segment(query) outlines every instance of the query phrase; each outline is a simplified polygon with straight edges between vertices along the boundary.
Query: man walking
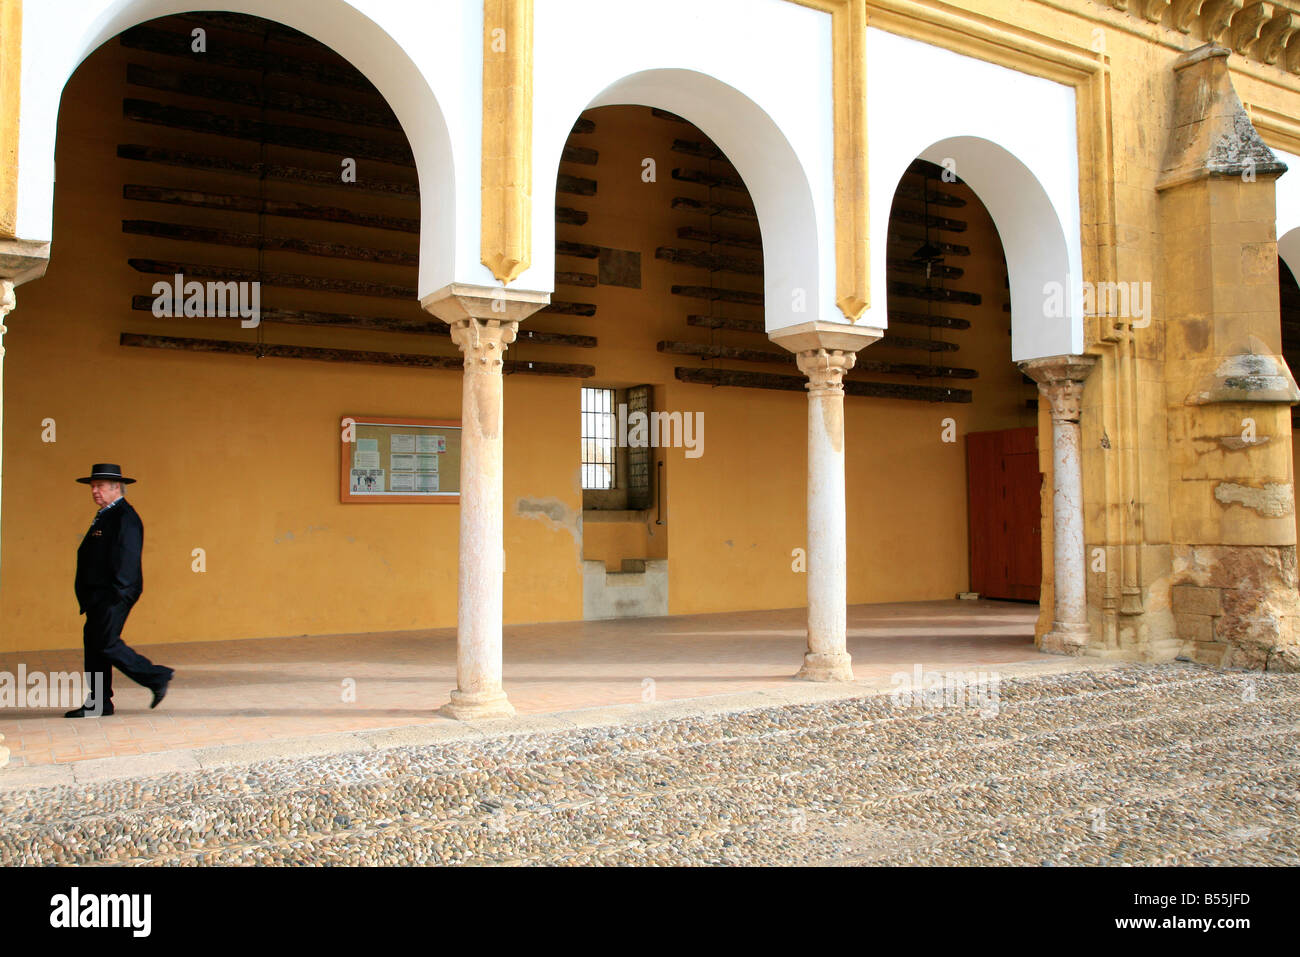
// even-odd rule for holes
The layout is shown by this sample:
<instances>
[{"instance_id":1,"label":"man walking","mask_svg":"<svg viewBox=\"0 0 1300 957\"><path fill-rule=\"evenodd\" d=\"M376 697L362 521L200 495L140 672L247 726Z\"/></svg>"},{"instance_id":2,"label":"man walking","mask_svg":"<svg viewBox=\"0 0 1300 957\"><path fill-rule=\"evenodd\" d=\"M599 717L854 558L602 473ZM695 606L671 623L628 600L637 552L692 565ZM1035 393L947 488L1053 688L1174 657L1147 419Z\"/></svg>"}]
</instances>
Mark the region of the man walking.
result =
<instances>
[{"instance_id":1,"label":"man walking","mask_svg":"<svg viewBox=\"0 0 1300 957\"><path fill-rule=\"evenodd\" d=\"M83 636L85 669L94 690L97 676L101 693L96 701L93 689L83 706L65 713L70 718L113 714L112 670L115 665L124 674L153 692L152 709L165 697L174 670L153 663L127 646L120 635L128 614L142 592L141 556L144 530L139 516L123 496L123 487L136 480L123 477L117 464L95 464L91 475L76 480L91 487L91 494L99 510L78 551L75 591L81 613L86 615Z\"/></svg>"}]
</instances>

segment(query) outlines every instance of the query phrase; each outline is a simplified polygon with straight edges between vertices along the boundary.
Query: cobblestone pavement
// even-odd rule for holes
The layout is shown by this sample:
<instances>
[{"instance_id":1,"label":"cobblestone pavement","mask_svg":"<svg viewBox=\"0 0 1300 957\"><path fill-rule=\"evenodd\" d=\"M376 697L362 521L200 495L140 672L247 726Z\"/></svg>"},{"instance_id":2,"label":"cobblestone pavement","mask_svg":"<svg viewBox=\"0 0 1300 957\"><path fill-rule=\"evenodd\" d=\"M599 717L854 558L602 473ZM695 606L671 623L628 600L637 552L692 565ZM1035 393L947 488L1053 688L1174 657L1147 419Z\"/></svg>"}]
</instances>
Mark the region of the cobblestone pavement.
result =
<instances>
[{"instance_id":1,"label":"cobblestone pavement","mask_svg":"<svg viewBox=\"0 0 1300 957\"><path fill-rule=\"evenodd\" d=\"M1300 675L1222 673L1183 665L1160 665L1002 680L995 714L979 707L896 707L889 694L646 724L518 735L469 744L412 747L287 760L210 771L0 794L0 864L738 864L1300 864Z\"/></svg>"}]
</instances>

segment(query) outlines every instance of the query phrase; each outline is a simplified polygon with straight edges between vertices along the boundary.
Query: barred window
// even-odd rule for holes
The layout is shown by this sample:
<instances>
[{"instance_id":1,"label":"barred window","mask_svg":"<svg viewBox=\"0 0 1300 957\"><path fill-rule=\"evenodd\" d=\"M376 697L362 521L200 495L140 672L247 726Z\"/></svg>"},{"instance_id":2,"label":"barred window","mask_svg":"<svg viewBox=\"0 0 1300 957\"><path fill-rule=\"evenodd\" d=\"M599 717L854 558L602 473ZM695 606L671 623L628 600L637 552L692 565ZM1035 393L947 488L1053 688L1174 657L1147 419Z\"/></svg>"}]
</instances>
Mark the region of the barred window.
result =
<instances>
[{"instance_id":1,"label":"barred window","mask_svg":"<svg viewBox=\"0 0 1300 957\"><path fill-rule=\"evenodd\" d=\"M583 489L612 489L615 484L615 434L614 389L585 388L581 388L581 461Z\"/></svg>"}]
</instances>

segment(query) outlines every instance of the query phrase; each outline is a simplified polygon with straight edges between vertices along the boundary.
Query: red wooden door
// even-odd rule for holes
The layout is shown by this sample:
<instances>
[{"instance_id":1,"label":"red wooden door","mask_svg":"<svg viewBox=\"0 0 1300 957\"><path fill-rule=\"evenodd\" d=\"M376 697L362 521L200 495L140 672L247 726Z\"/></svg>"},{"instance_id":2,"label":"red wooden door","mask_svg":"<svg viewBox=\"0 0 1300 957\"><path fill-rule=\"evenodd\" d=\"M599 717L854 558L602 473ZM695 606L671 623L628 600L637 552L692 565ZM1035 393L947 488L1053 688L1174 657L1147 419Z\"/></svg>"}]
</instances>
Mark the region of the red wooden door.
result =
<instances>
[{"instance_id":1,"label":"red wooden door","mask_svg":"<svg viewBox=\"0 0 1300 957\"><path fill-rule=\"evenodd\" d=\"M1041 591L1041 474L1039 470L1035 427L967 434L968 505L970 536L970 589L987 598L1038 601Z\"/></svg>"}]
</instances>

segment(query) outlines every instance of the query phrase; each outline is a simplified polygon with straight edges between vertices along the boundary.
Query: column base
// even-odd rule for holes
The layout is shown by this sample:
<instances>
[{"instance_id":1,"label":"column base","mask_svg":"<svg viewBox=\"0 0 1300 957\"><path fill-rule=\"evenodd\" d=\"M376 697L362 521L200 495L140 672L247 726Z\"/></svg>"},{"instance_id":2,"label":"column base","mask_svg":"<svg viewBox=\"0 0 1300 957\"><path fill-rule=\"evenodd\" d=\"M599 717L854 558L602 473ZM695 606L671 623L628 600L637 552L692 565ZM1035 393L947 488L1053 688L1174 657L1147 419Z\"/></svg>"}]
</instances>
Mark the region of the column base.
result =
<instances>
[{"instance_id":1,"label":"column base","mask_svg":"<svg viewBox=\"0 0 1300 957\"><path fill-rule=\"evenodd\" d=\"M1089 626L1085 624L1055 621L1052 630L1043 635L1039 648L1042 652L1075 656L1079 655L1091 636Z\"/></svg>"},{"instance_id":2,"label":"column base","mask_svg":"<svg viewBox=\"0 0 1300 957\"><path fill-rule=\"evenodd\" d=\"M851 656L846 653L820 654L809 652L804 655L804 663L794 678L801 680L824 682L840 682L855 680L851 664Z\"/></svg>"},{"instance_id":3,"label":"column base","mask_svg":"<svg viewBox=\"0 0 1300 957\"><path fill-rule=\"evenodd\" d=\"M515 716L516 712L503 691L469 693L453 690L450 694L450 701L439 709L439 713L453 719L465 721L507 717Z\"/></svg>"}]
</instances>

